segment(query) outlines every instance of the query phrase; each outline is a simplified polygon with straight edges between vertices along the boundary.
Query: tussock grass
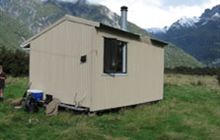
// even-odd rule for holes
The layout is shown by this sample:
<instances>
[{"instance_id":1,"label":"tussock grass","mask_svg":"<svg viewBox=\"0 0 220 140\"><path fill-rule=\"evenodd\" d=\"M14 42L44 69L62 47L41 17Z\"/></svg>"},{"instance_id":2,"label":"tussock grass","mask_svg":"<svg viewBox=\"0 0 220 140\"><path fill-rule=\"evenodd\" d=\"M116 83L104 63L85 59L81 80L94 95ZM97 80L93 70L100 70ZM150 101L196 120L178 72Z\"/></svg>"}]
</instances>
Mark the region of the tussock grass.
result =
<instances>
[{"instance_id":1,"label":"tussock grass","mask_svg":"<svg viewBox=\"0 0 220 140\"><path fill-rule=\"evenodd\" d=\"M154 140L181 140L190 139L195 140L220 139L220 95L218 90L212 90L203 85L197 85L187 84L179 85L165 84L165 91L164 100L161 101L155 104L140 105L135 108L129 108L116 112L111 112L98 116L94 116L90 117L84 114L77 114L73 112L62 111L56 117L46 117L43 110L36 114L28 114L21 109L17 110L9 105L9 101L22 95L26 84L27 86L27 78L21 78L15 79L10 77L8 80L8 85L6 91L6 102L0 104L0 140L36 140L48 140L52 139L57 140L71 140L75 139L84 140L90 139L99 140L105 139L108 140L137 140L141 139Z\"/></svg>"},{"instance_id":2,"label":"tussock grass","mask_svg":"<svg viewBox=\"0 0 220 140\"><path fill-rule=\"evenodd\" d=\"M220 88L217 78L217 76L207 76L209 75L201 76L191 75L175 74L165 74L165 84L177 85L180 86L184 85L197 86L201 86L206 87L210 89L216 90L220 90Z\"/></svg>"}]
</instances>

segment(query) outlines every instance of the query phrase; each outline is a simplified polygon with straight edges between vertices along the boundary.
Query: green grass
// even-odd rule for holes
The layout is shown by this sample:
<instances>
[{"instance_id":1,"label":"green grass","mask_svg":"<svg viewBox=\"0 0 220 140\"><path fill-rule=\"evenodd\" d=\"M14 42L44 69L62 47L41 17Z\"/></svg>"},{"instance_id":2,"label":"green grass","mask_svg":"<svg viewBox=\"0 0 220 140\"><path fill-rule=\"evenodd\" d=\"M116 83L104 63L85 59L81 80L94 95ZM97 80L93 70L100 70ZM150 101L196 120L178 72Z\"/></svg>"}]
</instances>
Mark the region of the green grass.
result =
<instances>
[{"instance_id":1,"label":"green grass","mask_svg":"<svg viewBox=\"0 0 220 140\"><path fill-rule=\"evenodd\" d=\"M220 95L219 91L211 90L205 87L200 86L182 85L184 86L165 85L165 95L164 100L154 104L150 104L140 105L135 108L122 109L121 111L117 112L106 113L100 116L94 116L90 117L83 114L78 114L71 112L60 112L58 116L50 117L45 116L43 109L38 113L34 114L29 114L23 111L23 109L16 110L9 104L11 100L21 96L23 93L27 84L27 78L8 78L7 87L5 91L6 96L6 100L4 103L0 103L0 140L47 140L54 139L61 140L83 139L81 140L93 139L98 140L102 139L135 140L143 139L152 140L168 140L183 140L187 139L198 140L216 140L220 139Z\"/></svg>"}]
</instances>

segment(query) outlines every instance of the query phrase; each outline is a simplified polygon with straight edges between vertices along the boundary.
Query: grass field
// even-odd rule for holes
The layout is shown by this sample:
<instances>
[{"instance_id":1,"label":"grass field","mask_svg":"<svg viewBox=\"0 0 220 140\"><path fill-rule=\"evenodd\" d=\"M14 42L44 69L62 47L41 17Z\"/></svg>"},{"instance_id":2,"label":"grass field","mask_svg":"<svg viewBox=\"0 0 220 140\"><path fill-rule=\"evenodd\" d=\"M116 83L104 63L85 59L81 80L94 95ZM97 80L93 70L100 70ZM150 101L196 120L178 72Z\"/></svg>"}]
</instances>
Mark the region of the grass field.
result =
<instances>
[{"instance_id":1,"label":"grass field","mask_svg":"<svg viewBox=\"0 0 220 140\"><path fill-rule=\"evenodd\" d=\"M208 88L208 82L201 81L189 84L179 83L175 82L175 78L180 79L180 77L175 75L170 75L165 77L165 95L164 100L154 104L141 105L134 108L123 109L117 112L106 113L100 116L89 116L66 111L60 112L58 116L52 117L46 117L42 109L39 113L33 114L29 114L23 111L23 109L16 110L10 105L10 101L23 95L27 82L27 78L9 78L7 82L6 95L6 99L4 103L0 103L0 140L82 140L92 139L99 140L105 139L110 140L112 139L121 140L184 140L188 139L193 140L220 140L220 90L216 89L215 90ZM181 77L185 80L190 77Z\"/></svg>"}]
</instances>

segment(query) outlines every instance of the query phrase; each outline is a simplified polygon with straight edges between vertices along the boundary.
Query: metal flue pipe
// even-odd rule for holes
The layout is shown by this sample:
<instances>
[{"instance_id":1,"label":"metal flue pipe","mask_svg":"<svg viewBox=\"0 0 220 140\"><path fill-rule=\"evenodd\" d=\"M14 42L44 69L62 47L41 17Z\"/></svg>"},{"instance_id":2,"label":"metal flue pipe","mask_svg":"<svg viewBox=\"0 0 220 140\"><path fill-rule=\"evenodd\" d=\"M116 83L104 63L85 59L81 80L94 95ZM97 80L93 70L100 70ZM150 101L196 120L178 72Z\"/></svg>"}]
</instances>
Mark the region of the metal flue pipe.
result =
<instances>
[{"instance_id":1,"label":"metal flue pipe","mask_svg":"<svg viewBox=\"0 0 220 140\"><path fill-rule=\"evenodd\" d=\"M120 25L122 30L127 31L127 15L128 7L124 6L122 6L121 9L121 21Z\"/></svg>"}]
</instances>

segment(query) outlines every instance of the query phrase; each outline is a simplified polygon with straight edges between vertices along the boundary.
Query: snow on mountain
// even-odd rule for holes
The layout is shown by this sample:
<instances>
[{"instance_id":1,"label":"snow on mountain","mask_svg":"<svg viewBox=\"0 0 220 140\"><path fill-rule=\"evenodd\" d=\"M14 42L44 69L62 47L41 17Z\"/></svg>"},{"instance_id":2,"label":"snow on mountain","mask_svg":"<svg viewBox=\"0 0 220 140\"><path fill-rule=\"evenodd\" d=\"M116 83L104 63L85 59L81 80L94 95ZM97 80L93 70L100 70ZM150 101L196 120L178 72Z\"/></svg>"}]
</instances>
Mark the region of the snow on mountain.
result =
<instances>
[{"instance_id":1,"label":"snow on mountain","mask_svg":"<svg viewBox=\"0 0 220 140\"><path fill-rule=\"evenodd\" d=\"M163 34L154 34L152 35L158 38L174 44L181 48L185 51L189 53L201 61L209 66L216 66L220 67L220 52L219 54L220 46L220 36L219 32L220 26L220 5L218 5L210 9L207 9L202 13L200 17L188 18L182 18L171 25L171 26L167 32Z\"/></svg>"},{"instance_id":2,"label":"snow on mountain","mask_svg":"<svg viewBox=\"0 0 220 140\"><path fill-rule=\"evenodd\" d=\"M190 18L184 17L179 20L180 25L187 27L195 26L193 25L199 21L199 18L196 17Z\"/></svg>"},{"instance_id":3,"label":"snow on mountain","mask_svg":"<svg viewBox=\"0 0 220 140\"><path fill-rule=\"evenodd\" d=\"M219 12L216 12L211 14L210 13L209 17L205 16L202 16L200 22L201 25L203 26L212 21L218 21L220 17L220 16Z\"/></svg>"},{"instance_id":4,"label":"snow on mountain","mask_svg":"<svg viewBox=\"0 0 220 140\"><path fill-rule=\"evenodd\" d=\"M220 18L220 14L217 12L211 17L214 18Z\"/></svg>"},{"instance_id":5,"label":"snow on mountain","mask_svg":"<svg viewBox=\"0 0 220 140\"><path fill-rule=\"evenodd\" d=\"M146 29L149 33L154 34L166 33L166 32L170 30L174 31L189 28L196 28L200 26L204 26L211 21L219 20L220 16L220 5L218 5L210 9L206 9L204 13L199 17L193 17L191 18L187 17L183 17L178 20L171 25L170 27L158 28L150 28Z\"/></svg>"},{"instance_id":6,"label":"snow on mountain","mask_svg":"<svg viewBox=\"0 0 220 140\"><path fill-rule=\"evenodd\" d=\"M177 21L170 26L170 28L180 29L181 28L186 28L195 27L195 24L199 22L200 20L200 18L196 17L191 18L185 17L183 17Z\"/></svg>"},{"instance_id":7,"label":"snow on mountain","mask_svg":"<svg viewBox=\"0 0 220 140\"><path fill-rule=\"evenodd\" d=\"M198 17L189 18L187 17L182 17L182 18L173 23L170 27L166 26L163 28L151 28L145 29L149 32L153 34L164 33L165 33L169 30L185 28L196 27L196 25L194 25L200 21L200 18ZM216 16L218 16L217 14Z\"/></svg>"}]
</instances>

